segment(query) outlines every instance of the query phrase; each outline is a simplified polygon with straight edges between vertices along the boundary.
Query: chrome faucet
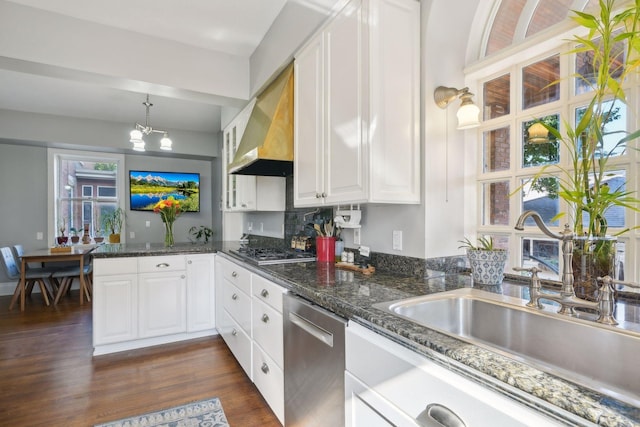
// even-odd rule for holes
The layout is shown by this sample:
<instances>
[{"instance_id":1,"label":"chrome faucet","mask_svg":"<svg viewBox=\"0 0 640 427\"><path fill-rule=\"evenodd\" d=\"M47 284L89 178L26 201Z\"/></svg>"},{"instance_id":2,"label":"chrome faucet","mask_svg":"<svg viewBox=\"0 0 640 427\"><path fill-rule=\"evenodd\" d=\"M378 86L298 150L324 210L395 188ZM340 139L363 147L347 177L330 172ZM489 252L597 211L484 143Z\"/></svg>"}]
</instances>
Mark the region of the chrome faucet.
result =
<instances>
[{"instance_id":1,"label":"chrome faucet","mask_svg":"<svg viewBox=\"0 0 640 427\"><path fill-rule=\"evenodd\" d=\"M574 234L569 225L565 223L564 230L560 233L555 233L548 229L541 217L538 213L532 210L527 210L521 214L517 221L515 229L524 231L524 223L527 218L531 217L543 233L552 238L562 241L563 270L562 275L562 286L559 295L550 294L541 292L542 288L541 282L537 275L541 270L535 266L531 268L514 267L514 271L527 271L531 273L530 294L530 299L527 306L539 309L543 307L538 300L543 299L555 301L560 304L559 314L570 315L575 315L575 307L581 307L596 310L599 315L597 322L615 325L617 323L613 317L613 304L609 301L613 301L613 292L611 284L603 282L598 298L598 302L587 301L577 297L573 288L574 279L572 267L573 247Z\"/></svg>"}]
</instances>

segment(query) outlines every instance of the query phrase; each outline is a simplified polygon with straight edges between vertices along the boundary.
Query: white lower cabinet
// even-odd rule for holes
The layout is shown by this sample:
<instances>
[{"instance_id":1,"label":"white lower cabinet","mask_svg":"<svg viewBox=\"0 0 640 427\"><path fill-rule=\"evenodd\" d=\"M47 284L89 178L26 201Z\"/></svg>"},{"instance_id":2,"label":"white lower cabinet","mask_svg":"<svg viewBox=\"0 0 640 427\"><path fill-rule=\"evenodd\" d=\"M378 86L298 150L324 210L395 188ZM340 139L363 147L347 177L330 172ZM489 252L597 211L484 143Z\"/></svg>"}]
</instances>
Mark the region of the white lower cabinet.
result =
<instances>
[{"instance_id":1,"label":"white lower cabinet","mask_svg":"<svg viewBox=\"0 0 640 427\"><path fill-rule=\"evenodd\" d=\"M281 423L284 424L284 375L283 370L254 340L253 349L253 361L254 383Z\"/></svg>"},{"instance_id":2,"label":"white lower cabinet","mask_svg":"<svg viewBox=\"0 0 640 427\"><path fill-rule=\"evenodd\" d=\"M214 253L193 255L177 255L137 257L101 258L94 259L93 337L94 355L98 355L201 337L215 334Z\"/></svg>"},{"instance_id":3,"label":"white lower cabinet","mask_svg":"<svg viewBox=\"0 0 640 427\"><path fill-rule=\"evenodd\" d=\"M414 352L357 324L350 321L346 337L346 383L345 390L346 427L407 426L417 427L445 425L468 426L551 426L560 425L553 420L498 393L490 390L441 366ZM439 424L437 420L457 420L446 424Z\"/></svg>"},{"instance_id":4,"label":"white lower cabinet","mask_svg":"<svg viewBox=\"0 0 640 427\"><path fill-rule=\"evenodd\" d=\"M282 309L284 288L258 275L252 273L247 269L236 263L219 256L216 262L216 294L220 296L217 308L221 312L217 314L216 325L220 334L239 363L256 386L280 422L284 424L283 326Z\"/></svg>"},{"instance_id":5,"label":"white lower cabinet","mask_svg":"<svg viewBox=\"0 0 640 427\"><path fill-rule=\"evenodd\" d=\"M188 309L187 314L187 332L194 332L215 328L215 264L213 258L208 254L197 254L186 256L187 266L186 265L187 284L187 305Z\"/></svg>"},{"instance_id":6,"label":"white lower cabinet","mask_svg":"<svg viewBox=\"0 0 640 427\"><path fill-rule=\"evenodd\" d=\"M238 362L241 366L249 378L252 379L252 342L251 338L235 321L228 313L227 311L222 311L222 322L218 329L220 334Z\"/></svg>"},{"instance_id":7,"label":"white lower cabinet","mask_svg":"<svg viewBox=\"0 0 640 427\"><path fill-rule=\"evenodd\" d=\"M139 337L144 338L186 332L186 271L181 271L163 273L148 273L139 275L139 322Z\"/></svg>"},{"instance_id":8,"label":"white lower cabinet","mask_svg":"<svg viewBox=\"0 0 640 427\"><path fill-rule=\"evenodd\" d=\"M94 276L93 303L93 340L94 346L126 341L135 339L138 333L137 320L137 274L116 274L108 276Z\"/></svg>"}]
</instances>

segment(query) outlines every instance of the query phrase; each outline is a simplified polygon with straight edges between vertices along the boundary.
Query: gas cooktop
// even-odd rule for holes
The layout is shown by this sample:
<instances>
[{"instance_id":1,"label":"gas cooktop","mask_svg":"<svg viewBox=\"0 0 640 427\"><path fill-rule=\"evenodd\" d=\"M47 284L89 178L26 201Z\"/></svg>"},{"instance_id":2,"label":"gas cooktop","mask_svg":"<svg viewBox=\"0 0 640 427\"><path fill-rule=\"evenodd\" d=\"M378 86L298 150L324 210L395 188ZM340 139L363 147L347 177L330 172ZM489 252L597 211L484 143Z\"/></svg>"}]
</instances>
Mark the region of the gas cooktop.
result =
<instances>
[{"instance_id":1,"label":"gas cooktop","mask_svg":"<svg viewBox=\"0 0 640 427\"><path fill-rule=\"evenodd\" d=\"M311 262L316 260L315 255L309 252L272 248L241 247L237 250L232 250L230 251L247 261L259 265L264 265L288 263L307 262Z\"/></svg>"}]
</instances>

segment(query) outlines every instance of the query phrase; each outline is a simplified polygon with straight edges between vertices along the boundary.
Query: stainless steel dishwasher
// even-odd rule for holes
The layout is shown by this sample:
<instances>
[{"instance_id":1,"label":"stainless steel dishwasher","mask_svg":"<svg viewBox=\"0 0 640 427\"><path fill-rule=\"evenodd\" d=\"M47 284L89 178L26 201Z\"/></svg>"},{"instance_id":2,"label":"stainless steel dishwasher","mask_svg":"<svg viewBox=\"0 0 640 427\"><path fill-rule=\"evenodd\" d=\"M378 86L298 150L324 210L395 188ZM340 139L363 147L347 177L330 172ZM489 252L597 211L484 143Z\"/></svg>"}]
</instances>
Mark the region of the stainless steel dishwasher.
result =
<instances>
[{"instance_id":1,"label":"stainless steel dishwasher","mask_svg":"<svg viewBox=\"0 0 640 427\"><path fill-rule=\"evenodd\" d=\"M344 396L345 350L345 334L346 320L299 297L287 293L284 297L284 365L285 427L344 426L345 421Z\"/></svg>"}]
</instances>

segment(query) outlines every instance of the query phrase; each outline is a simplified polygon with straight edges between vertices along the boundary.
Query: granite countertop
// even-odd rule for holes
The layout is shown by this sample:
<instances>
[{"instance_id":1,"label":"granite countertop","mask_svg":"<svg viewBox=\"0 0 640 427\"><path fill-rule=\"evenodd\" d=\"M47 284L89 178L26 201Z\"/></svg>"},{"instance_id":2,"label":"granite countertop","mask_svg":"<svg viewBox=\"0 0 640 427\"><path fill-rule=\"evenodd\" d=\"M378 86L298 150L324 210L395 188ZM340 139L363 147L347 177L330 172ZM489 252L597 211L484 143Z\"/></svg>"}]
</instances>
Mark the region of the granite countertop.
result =
<instances>
[{"instance_id":1,"label":"granite countertop","mask_svg":"<svg viewBox=\"0 0 640 427\"><path fill-rule=\"evenodd\" d=\"M253 271L270 279L297 294L343 317L354 320L423 355L491 389L515 399L568 425L589 425L593 423L605 426L640 426L640 408L636 407L541 371L531 366L491 351L449 336L373 308L373 304L462 288L474 287L468 275L457 274L425 279L377 272L369 277L356 272L337 269L332 265L312 262L261 266L244 265ZM524 299L528 290L526 286L505 283L501 286L483 288L488 291ZM637 317L637 310L628 310L633 316ZM638 322L638 318L625 320Z\"/></svg>"},{"instance_id":2,"label":"granite countertop","mask_svg":"<svg viewBox=\"0 0 640 427\"><path fill-rule=\"evenodd\" d=\"M235 249L237 245L215 242L208 245L180 244L168 249L160 245L111 245L95 249L94 258L222 252L228 257L239 261L250 270L275 282L295 293L341 316L358 322L452 370L493 390L510 397L567 425L573 425L640 426L640 408L547 373L511 358L424 327L374 308L374 304L457 289L474 287L469 277L463 274L442 275L438 277L425 278L378 272L369 277L356 272L336 269L334 265L314 262L257 266L249 264L229 253L229 249ZM484 290L527 300L528 288L515 281L494 287L485 287ZM640 324L640 310L634 307L623 311L627 317L623 320Z\"/></svg>"},{"instance_id":3,"label":"granite countertop","mask_svg":"<svg viewBox=\"0 0 640 427\"><path fill-rule=\"evenodd\" d=\"M92 252L94 258L134 257L147 256L174 255L192 253L215 253L223 249L224 245L220 242L211 242L207 244L199 243L179 243L167 248L161 243L129 244L102 244L97 246Z\"/></svg>"}]
</instances>

